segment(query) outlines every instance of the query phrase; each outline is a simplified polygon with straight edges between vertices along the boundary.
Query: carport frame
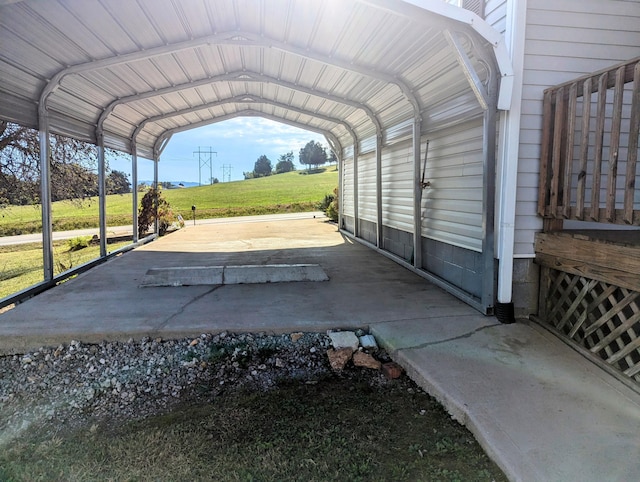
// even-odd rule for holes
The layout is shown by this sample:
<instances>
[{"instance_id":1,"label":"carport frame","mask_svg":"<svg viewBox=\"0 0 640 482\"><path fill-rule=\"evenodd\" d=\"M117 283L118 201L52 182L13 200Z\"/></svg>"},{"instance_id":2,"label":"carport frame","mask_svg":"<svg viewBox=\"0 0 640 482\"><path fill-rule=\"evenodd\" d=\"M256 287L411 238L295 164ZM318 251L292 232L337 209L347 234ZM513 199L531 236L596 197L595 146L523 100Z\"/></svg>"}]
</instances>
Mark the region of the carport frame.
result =
<instances>
[{"instance_id":1,"label":"carport frame","mask_svg":"<svg viewBox=\"0 0 640 482\"><path fill-rule=\"evenodd\" d=\"M414 185L414 231L413 235L414 253L413 269L420 270L422 264L421 233L420 172L422 121L420 105L411 88L400 77L383 73L269 38L238 30L225 32L149 49L68 67L55 74L43 89L38 104L38 122L41 148L43 247L45 281L53 280L53 261L52 238L50 172L48 164L50 127L47 111L47 99L60 85L61 80L67 75L161 55L199 45L211 44L249 45L275 49L304 58L331 65L397 86L413 110L412 128ZM426 5L420 0L405 0L404 4L387 0L355 0L360 3L391 11L433 25L432 13L442 16L443 23L456 27L464 23L477 33L479 37L488 41L494 51L496 71L501 73L500 87L496 89L496 102L491 102L490 108L495 122L495 108L508 108L513 77L503 41L499 35L473 14L445 4ZM112 103L112 110L105 109L100 117L95 134L99 164L101 256L106 256L106 211L104 203L105 183L105 167L104 158L105 140L104 121L117 105ZM381 184L383 137L382 127L372 110L370 118L375 129L377 247L382 248L382 195ZM483 193L483 254L487 252L485 246L491 250L491 263L485 258L485 266L492 265L491 272L495 270L493 258L493 222L490 226L487 219L495 213L485 210L489 202L495 202L486 195L487 189L486 184ZM354 236L359 236L358 183L358 157L360 153L360 144L352 135L354 160ZM491 145L483 147L483 169L495 169L495 165L488 166L487 157L495 153L495 126L488 128L485 112L484 143ZM170 136L155 143L152 157L154 161L154 180L157 185L158 159ZM137 161L139 147L132 138L129 147L132 157L132 176L137 177ZM478 83L471 81L471 88L477 93ZM149 91L149 97L160 95L158 91ZM275 83L286 87L285 82L278 78ZM236 80L249 80L240 76L251 75L243 72ZM291 123L280 117L276 117L277 122ZM344 156L344 149L340 147L340 163ZM195 87L195 83L188 83L183 88ZM209 78L200 80L204 83L212 82ZM134 221L137 213L134 202ZM311 88L309 94L318 95ZM297 84L295 89L304 92ZM264 113L252 114L266 117ZM465 63L463 58L461 64L464 70ZM493 177L489 178L484 178L493 183ZM339 189L342 195L343 189L342 183ZM502 262L512 263L511 259Z\"/></svg>"}]
</instances>

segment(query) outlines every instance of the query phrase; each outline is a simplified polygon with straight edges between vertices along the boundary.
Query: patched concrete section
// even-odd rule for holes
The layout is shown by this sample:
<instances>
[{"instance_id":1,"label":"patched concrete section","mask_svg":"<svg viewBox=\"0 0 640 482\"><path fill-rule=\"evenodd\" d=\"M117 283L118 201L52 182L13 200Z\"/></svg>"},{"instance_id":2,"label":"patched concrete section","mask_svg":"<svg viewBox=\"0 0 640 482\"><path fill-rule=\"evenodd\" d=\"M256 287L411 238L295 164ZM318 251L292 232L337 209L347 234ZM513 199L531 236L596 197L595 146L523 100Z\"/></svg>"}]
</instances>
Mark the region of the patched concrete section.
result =
<instances>
[{"instance_id":1,"label":"patched concrete section","mask_svg":"<svg viewBox=\"0 0 640 482\"><path fill-rule=\"evenodd\" d=\"M250 265L228 266L199 266L189 267L155 268L149 269L138 287L166 287L212 285L246 284L292 282L311 281L329 281L328 277L322 268L316 264L280 264L276 265Z\"/></svg>"},{"instance_id":2,"label":"patched concrete section","mask_svg":"<svg viewBox=\"0 0 640 482\"><path fill-rule=\"evenodd\" d=\"M197 266L195 267L187 267L155 268L149 269L141 282L139 287L187 286L210 285L217 285L222 284L224 266Z\"/></svg>"},{"instance_id":3,"label":"patched concrete section","mask_svg":"<svg viewBox=\"0 0 640 482\"><path fill-rule=\"evenodd\" d=\"M242 284L265 283L294 282L309 281L317 282L330 280L320 265L314 264L293 264L291 265L254 265L226 266L224 269L224 275L223 284Z\"/></svg>"}]
</instances>

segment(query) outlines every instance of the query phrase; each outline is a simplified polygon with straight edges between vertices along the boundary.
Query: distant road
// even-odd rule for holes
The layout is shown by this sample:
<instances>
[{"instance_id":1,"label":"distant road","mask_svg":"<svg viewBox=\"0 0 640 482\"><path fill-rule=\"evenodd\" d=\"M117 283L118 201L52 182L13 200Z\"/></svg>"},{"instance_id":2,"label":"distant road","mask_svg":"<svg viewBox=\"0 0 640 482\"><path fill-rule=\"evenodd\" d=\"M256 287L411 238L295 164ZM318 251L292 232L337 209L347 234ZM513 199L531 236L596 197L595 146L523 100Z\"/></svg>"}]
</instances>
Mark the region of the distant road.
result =
<instances>
[{"instance_id":1,"label":"distant road","mask_svg":"<svg viewBox=\"0 0 640 482\"><path fill-rule=\"evenodd\" d=\"M264 222L282 220L309 219L315 217L324 218L325 214L319 211L313 212L262 215L221 218L203 219L196 220L195 225L206 224L226 224L256 222ZM42 242L42 233L0 237L0 246ZM53 232L53 241L69 239L82 236L91 236L100 234L98 228ZM121 236L132 233L132 226L117 226L115 227L107 227L107 234ZM185 219L185 227L194 225L193 220Z\"/></svg>"}]
</instances>

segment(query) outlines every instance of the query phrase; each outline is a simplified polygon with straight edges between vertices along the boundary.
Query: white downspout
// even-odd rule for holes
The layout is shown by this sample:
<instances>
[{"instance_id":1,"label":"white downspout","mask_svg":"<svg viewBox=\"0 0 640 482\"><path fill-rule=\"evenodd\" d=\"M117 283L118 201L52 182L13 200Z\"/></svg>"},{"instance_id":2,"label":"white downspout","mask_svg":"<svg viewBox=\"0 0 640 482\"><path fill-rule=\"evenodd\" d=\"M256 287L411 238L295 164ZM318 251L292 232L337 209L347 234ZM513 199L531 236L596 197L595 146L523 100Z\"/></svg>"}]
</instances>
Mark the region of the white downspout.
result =
<instances>
[{"instance_id":1,"label":"white downspout","mask_svg":"<svg viewBox=\"0 0 640 482\"><path fill-rule=\"evenodd\" d=\"M514 72L513 92L510 111L501 112L500 139L499 190L498 194L499 210L497 246L497 254L499 262L497 299L499 303L512 303L513 268L516 202L522 92L523 78L527 0L508 0L507 5L507 26L505 34L506 46L510 54Z\"/></svg>"}]
</instances>

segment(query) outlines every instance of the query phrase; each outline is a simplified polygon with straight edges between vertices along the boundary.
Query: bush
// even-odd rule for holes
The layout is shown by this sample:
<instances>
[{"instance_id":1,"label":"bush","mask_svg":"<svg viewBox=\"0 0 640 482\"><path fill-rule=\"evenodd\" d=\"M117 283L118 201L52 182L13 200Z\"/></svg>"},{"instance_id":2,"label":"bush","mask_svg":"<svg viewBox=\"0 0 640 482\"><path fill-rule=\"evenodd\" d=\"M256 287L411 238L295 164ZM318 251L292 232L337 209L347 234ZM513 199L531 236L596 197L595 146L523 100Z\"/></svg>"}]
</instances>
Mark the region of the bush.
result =
<instances>
[{"instance_id":1,"label":"bush","mask_svg":"<svg viewBox=\"0 0 640 482\"><path fill-rule=\"evenodd\" d=\"M333 198L326 209L325 208L325 213L330 220L334 222L338 222L339 216L339 207L338 188L334 188L334 193ZM326 195L325 198L326 200Z\"/></svg>"},{"instance_id":2,"label":"bush","mask_svg":"<svg viewBox=\"0 0 640 482\"><path fill-rule=\"evenodd\" d=\"M328 208L335 198L335 194L326 194L321 202L317 205L318 209L324 212Z\"/></svg>"},{"instance_id":3,"label":"bush","mask_svg":"<svg viewBox=\"0 0 640 482\"><path fill-rule=\"evenodd\" d=\"M142 198L138 212L138 237L143 238L156 219L156 205L157 207L157 213L159 236L165 235L167 231L176 221L170 205L162 196L161 192L154 188L150 188Z\"/></svg>"}]
</instances>

